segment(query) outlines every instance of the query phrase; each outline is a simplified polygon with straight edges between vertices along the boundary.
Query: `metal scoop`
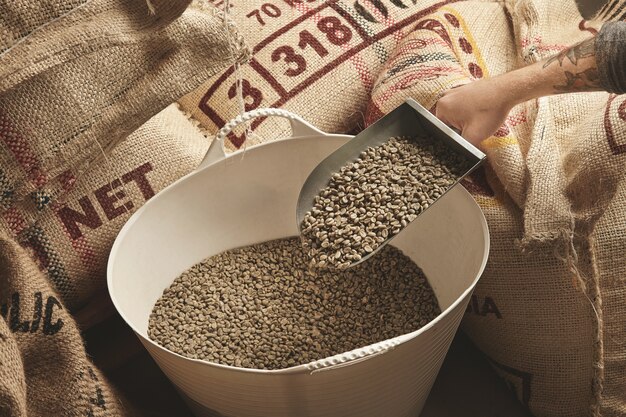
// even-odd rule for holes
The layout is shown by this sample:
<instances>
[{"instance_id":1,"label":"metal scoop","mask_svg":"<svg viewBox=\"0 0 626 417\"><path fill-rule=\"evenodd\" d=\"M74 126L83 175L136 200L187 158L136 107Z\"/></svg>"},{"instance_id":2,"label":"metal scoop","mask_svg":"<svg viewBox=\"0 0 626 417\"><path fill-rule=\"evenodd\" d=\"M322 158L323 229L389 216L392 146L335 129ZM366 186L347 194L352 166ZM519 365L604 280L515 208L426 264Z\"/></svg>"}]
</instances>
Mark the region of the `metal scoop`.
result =
<instances>
[{"instance_id":1,"label":"metal scoop","mask_svg":"<svg viewBox=\"0 0 626 417\"><path fill-rule=\"evenodd\" d=\"M447 145L466 157L470 163L470 167L446 192L456 185L464 177L470 173L482 163L486 155L433 115L413 99L407 99L404 103L361 132L322 161L310 174L304 184L299 196L296 214L299 230L301 231L302 222L307 212L311 210L314 204L314 200L321 190L327 186L333 174L339 172L341 168L357 159L363 151L370 147L378 146L397 136L423 136L442 141ZM362 262L372 256L393 239L394 235L384 241L372 252L363 255L359 261L352 263L350 267Z\"/></svg>"}]
</instances>

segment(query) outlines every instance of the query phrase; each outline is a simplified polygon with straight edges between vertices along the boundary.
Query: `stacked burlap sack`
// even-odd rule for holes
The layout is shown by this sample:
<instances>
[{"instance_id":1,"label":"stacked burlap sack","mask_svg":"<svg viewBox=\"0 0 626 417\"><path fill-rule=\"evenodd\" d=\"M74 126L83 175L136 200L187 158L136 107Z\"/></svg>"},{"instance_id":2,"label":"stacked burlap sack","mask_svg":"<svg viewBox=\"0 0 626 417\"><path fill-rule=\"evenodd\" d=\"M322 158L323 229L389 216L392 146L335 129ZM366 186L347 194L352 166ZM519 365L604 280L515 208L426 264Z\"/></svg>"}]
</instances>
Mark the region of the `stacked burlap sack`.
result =
<instances>
[{"instance_id":1,"label":"stacked burlap sack","mask_svg":"<svg viewBox=\"0 0 626 417\"><path fill-rule=\"evenodd\" d=\"M490 261L470 304L463 326L517 396L537 416L623 415L626 411L626 348L625 335L626 299L624 251L626 247L626 184L622 179L626 146L626 105L623 97L601 93L584 93L543 98L515 107L500 130L483 144L490 160L487 168L465 183L483 209L489 223L492 240ZM253 60L241 69L244 103L238 103L235 70L227 70L180 100L181 106L212 133L237 114L241 105L248 109L276 105L293 111L328 132L353 132L374 121L411 96L431 110L444 90L479 78L490 77L538 61L594 34L605 20L618 18L626 6L625 1L609 1L594 21L584 21L572 0L470 1L322 2L295 0L269 6L257 0L247 2L234 10L234 17L253 47ZM279 120L267 119L252 124L251 142L288 136L288 126ZM241 146L244 136L241 130L230 136L232 148Z\"/></svg>"},{"instance_id":2,"label":"stacked burlap sack","mask_svg":"<svg viewBox=\"0 0 626 417\"><path fill-rule=\"evenodd\" d=\"M199 1L190 7L190 0L47 0L43 1L0 1L0 299L0 416L115 416L136 414L88 359L78 328L70 312L85 306L93 295L105 288L105 267L110 246L125 220L150 197L170 183L195 168L209 145L205 137L175 104L154 115L222 69L246 60L248 53L232 24L225 22L208 2Z\"/></svg>"},{"instance_id":3,"label":"stacked burlap sack","mask_svg":"<svg viewBox=\"0 0 626 417\"><path fill-rule=\"evenodd\" d=\"M203 86L179 100L182 108L193 116L210 133L216 132L229 120L238 115L243 107L247 110L263 107L283 108L297 113L324 131L333 132L346 132L363 125L363 117L376 76L400 40L415 22L453 0L336 1L306 0L289 0L269 2L264 0L239 1L232 10L232 16L253 51L253 59L240 70L242 81L238 89L237 73L233 68L208 80ZM248 139L247 144L289 136L289 122L278 118L256 119L251 126L254 133ZM244 128L237 128L227 144L232 149L240 147L244 138ZM238 90L242 91L243 103L239 98Z\"/></svg>"},{"instance_id":4,"label":"stacked burlap sack","mask_svg":"<svg viewBox=\"0 0 626 417\"><path fill-rule=\"evenodd\" d=\"M537 416L623 416L626 412L626 287L623 282L626 271L626 182L623 178L626 146L626 97L600 93L585 93L545 97L516 106L497 133L482 143L490 161L484 173L467 185L487 216L492 242L489 262L474 294L462 327L489 357L495 370L504 377L522 402ZM624 1L612 1L592 23L582 19L573 1L518 0L500 3L458 2L419 20L390 58L375 84L367 117L369 124L411 96L432 109L444 90L482 78L494 76L554 54L572 44L592 36L612 11L624 9Z\"/></svg>"}]
</instances>

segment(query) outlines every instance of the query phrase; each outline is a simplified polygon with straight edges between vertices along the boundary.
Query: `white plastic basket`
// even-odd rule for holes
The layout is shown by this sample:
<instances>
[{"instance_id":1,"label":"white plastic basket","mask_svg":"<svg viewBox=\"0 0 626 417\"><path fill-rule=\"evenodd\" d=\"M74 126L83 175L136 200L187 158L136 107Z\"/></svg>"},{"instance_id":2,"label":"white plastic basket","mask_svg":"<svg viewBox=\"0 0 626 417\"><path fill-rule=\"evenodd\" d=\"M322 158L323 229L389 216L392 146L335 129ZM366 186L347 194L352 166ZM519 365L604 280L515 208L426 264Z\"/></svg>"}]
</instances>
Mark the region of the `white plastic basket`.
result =
<instances>
[{"instance_id":1,"label":"white plastic basket","mask_svg":"<svg viewBox=\"0 0 626 417\"><path fill-rule=\"evenodd\" d=\"M443 311L436 319L417 331L336 356L286 369L269 371L238 368L185 358L154 343L147 336L148 319L153 306L162 293L180 273L209 256L237 247L297 235L296 204L301 187L308 175L319 162L352 137L344 135L331 135L321 132L294 114L277 109L264 109L250 112L228 123L219 133L198 169L157 194L132 216L118 235L111 252L108 267L108 287L116 308L198 416L256 417L309 416L322 417L417 416L422 408L466 308L471 293L487 261L489 246L488 228L481 210L466 190L458 185L391 242L424 269ZM293 133L291 138L255 146L226 156L222 141L235 125L258 116L278 116L290 119Z\"/></svg>"}]
</instances>

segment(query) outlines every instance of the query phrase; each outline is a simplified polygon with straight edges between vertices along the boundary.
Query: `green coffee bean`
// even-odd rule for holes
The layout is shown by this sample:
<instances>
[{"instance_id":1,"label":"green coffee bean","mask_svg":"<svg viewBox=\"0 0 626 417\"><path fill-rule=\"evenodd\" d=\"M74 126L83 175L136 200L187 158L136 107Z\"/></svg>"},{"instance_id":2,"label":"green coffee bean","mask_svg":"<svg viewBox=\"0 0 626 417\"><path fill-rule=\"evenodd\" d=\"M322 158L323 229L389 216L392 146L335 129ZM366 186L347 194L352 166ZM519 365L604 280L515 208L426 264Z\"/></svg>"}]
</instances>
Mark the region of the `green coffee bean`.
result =
<instances>
[{"instance_id":1,"label":"green coffee bean","mask_svg":"<svg viewBox=\"0 0 626 417\"><path fill-rule=\"evenodd\" d=\"M287 238L232 250L211 257L197 264L175 279L156 303L149 319L148 334L151 339L170 350L184 356L234 366L261 369L280 369L321 359L415 331L440 314L438 302L421 269L398 249L387 245L378 255L353 268L342 271L312 271L308 269L308 259L298 238Z\"/></svg>"},{"instance_id":2,"label":"green coffee bean","mask_svg":"<svg viewBox=\"0 0 626 417\"><path fill-rule=\"evenodd\" d=\"M452 186L469 167L469 161L439 141L422 138L396 137L379 146L366 149L357 160L345 166L337 173L333 174L329 183L316 197L312 210L305 215L301 227L301 234L303 245L310 259L310 266L315 268L336 269L345 268L376 250L387 239L398 233ZM373 239L349 239L348 251L337 252L346 246L345 236L373 237Z\"/></svg>"}]
</instances>

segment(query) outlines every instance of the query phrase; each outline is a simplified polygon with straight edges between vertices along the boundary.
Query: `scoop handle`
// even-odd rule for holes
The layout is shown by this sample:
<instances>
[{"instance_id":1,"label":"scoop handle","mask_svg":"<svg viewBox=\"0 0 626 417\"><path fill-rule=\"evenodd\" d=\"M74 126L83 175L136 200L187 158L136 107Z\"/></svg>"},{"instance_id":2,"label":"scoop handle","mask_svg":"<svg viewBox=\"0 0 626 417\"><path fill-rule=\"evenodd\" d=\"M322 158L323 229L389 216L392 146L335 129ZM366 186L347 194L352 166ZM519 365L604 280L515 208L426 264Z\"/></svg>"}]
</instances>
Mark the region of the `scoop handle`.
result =
<instances>
[{"instance_id":1,"label":"scoop handle","mask_svg":"<svg viewBox=\"0 0 626 417\"><path fill-rule=\"evenodd\" d=\"M296 114L286 110L271 108L261 108L246 112L232 119L223 126L217 133L206 154L197 169L203 168L226 157L224 146L224 141L236 126L240 125L258 117L276 116L288 119L291 125L292 137L297 137L317 135L327 135Z\"/></svg>"}]
</instances>

